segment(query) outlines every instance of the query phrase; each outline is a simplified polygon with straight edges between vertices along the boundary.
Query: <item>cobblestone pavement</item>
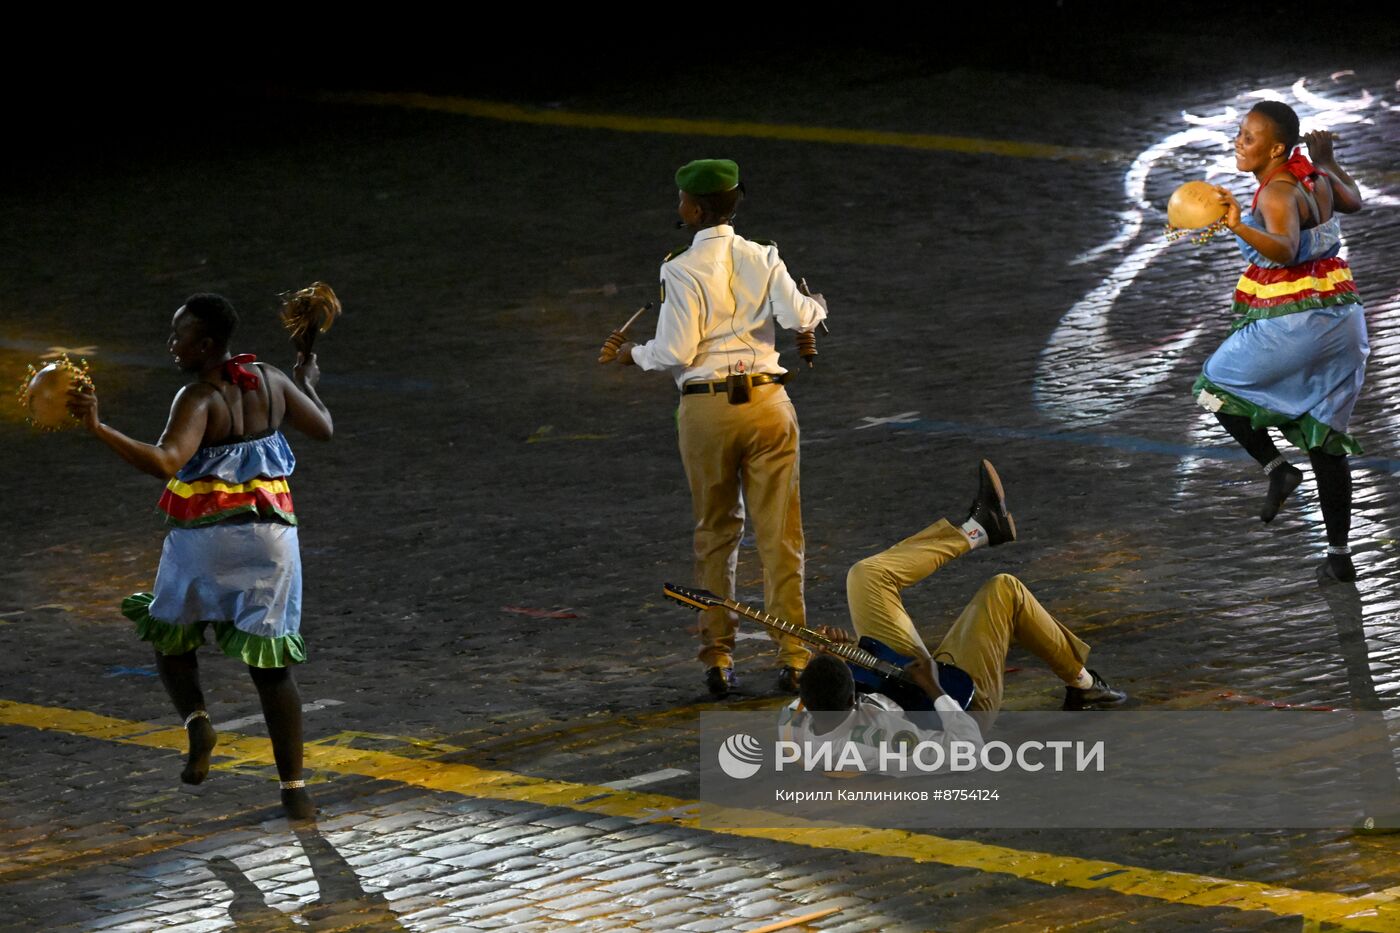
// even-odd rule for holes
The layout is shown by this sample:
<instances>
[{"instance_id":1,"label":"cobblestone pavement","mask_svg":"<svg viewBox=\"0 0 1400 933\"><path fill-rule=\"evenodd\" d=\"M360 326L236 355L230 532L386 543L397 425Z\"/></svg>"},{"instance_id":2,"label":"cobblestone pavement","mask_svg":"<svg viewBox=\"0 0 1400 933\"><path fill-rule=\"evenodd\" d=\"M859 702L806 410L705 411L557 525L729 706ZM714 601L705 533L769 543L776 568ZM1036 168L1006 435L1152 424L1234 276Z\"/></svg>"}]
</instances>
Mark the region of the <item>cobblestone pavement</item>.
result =
<instances>
[{"instance_id":1,"label":"cobblestone pavement","mask_svg":"<svg viewBox=\"0 0 1400 933\"><path fill-rule=\"evenodd\" d=\"M597 81L568 96L515 101L556 122L526 123L399 106L246 94L97 158L28 165L0 200L0 382L56 346L91 359L107 422L154 438L179 379L162 352L169 312L192 291L222 291L244 311L243 345L277 362L287 355L271 310L276 292L320 278L335 284L349 311L323 344L324 391L340 429L330 446L296 443L311 662L298 671L321 818L313 829L280 819L255 692L238 665L206 651L202 676L223 743L205 786L178 787L179 739L149 656L114 609L120 596L150 586L162 533L151 513L156 487L77 434L36 435L3 408L0 452L8 505L0 548L0 928L19 930L741 930L835 908L803 928L827 930L1400 930L1400 838L1333 831L961 831L883 844L864 834L746 837L694 824L696 718L706 705L688 615L660 598L661 581L688 579L689 500L674 447L673 395L664 378L592 364L602 337L654 293L656 262L685 236L671 229L673 166L698 155L732 154L751 188L739 231L779 241L789 265L830 297L834 315L817 366L790 385L802 424L810 618L841 623L849 563L968 503L978 456L993 458L1006 482L1023 541L955 564L907 599L926 632L938 633L987 575L1012 571L1095 649L1095 664L1143 708L1244 710L1267 706L1387 709L1400 705L1397 522L1400 248L1400 92L1393 57L1363 50L1128 82L974 65L937 71L904 56L851 55L797 81L759 65L701 84L682 71L655 85ZM1352 423L1368 452L1355 463L1358 587L1319 589L1312 578L1325 541L1310 479L1271 527L1253 518L1263 482L1189 398L1190 381L1228 328L1226 298L1240 265L1230 246L1162 245L1162 204L1176 183L1217 171L1238 114L1268 92L1344 135L1343 161L1368 188L1368 211L1347 220L1347 244L1373 335L1367 388ZM946 147L594 129L557 120L570 113L742 121L1018 142L1019 154ZM727 707L776 708L774 659L763 636L739 641L740 693ZM1006 690L1009 709L1055 709L1055 677L1014 652ZM761 569L746 547L739 577L747 598L761 594ZM1153 60L1181 65L1189 53L1161 38Z\"/></svg>"}]
</instances>

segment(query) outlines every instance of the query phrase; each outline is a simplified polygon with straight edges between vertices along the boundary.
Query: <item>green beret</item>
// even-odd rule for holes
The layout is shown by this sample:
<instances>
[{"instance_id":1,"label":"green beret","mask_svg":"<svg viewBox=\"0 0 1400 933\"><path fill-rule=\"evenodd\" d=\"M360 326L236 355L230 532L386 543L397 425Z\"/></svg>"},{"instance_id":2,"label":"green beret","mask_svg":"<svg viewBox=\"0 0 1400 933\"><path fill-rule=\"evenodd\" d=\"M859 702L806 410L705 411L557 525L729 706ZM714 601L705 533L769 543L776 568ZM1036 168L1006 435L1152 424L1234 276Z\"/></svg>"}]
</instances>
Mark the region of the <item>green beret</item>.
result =
<instances>
[{"instance_id":1,"label":"green beret","mask_svg":"<svg viewBox=\"0 0 1400 933\"><path fill-rule=\"evenodd\" d=\"M726 159L703 159L690 162L683 166L676 172L675 179L679 189L689 194L698 196L733 190L739 186L739 170L736 162Z\"/></svg>"}]
</instances>

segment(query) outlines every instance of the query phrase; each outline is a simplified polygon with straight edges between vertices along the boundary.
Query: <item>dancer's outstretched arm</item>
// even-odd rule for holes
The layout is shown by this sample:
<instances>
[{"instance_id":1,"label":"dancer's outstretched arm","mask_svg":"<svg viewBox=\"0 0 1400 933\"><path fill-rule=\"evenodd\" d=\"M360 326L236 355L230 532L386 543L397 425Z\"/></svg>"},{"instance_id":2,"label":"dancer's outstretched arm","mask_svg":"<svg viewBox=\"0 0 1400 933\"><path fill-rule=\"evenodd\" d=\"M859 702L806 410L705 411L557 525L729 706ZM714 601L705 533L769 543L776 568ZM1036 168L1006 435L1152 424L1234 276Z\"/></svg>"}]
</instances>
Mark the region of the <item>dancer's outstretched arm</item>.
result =
<instances>
[{"instance_id":1,"label":"dancer's outstretched arm","mask_svg":"<svg viewBox=\"0 0 1400 933\"><path fill-rule=\"evenodd\" d=\"M143 472L164 479L172 478L198 449L206 428L209 389L197 382L184 387L175 397L167 424L159 440L154 445L140 442L102 423L100 419L96 391L90 388L69 390L69 409L89 431L115 451L125 460Z\"/></svg>"}]
</instances>

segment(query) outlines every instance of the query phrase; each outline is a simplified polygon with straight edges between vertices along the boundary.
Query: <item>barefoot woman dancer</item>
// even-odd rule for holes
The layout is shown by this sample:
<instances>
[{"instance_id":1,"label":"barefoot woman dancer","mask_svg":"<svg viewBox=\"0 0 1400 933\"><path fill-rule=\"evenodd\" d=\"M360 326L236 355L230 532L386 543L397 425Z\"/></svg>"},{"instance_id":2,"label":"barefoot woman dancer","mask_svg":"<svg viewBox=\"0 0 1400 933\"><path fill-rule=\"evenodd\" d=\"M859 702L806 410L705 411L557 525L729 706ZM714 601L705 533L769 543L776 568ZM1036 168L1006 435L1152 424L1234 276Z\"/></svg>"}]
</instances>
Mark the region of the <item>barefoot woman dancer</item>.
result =
<instances>
[{"instance_id":1,"label":"barefoot woman dancer","mask_svg":"<svg viewBox=\"0 0 1400 933\"><path fill-rule=\"evenodd\" d=\"M1340 244L1338 212L1353 213L1362 207L1358 187L1334 160L1332 133L1314 131L1304 137L1315 164L1293 149L1299 140L1298 116L1286 104L1264 100L1247 113L1235 142L1236 167L1254 174L1260 183L1249 213L1242 214L1232 195L1219 188L1226 221L1249 265L1236 286L1233 309L1241 315L1225 342L1207 361L1193 389L1198 400L1263 467L1271 483L1260 517L1269 523L1303 477L1275 448L1267 429L1276 426L1287 440L1310 454L1329 546L1319 579L1349 582L1357 578L1348 547L1352 487L1347 456L1361 451L1347 431L1350 417L1361 388L1369 347L1363 310L1347 262L1337 256Z\"/></svg>"},{"instance_id":2,"label":"barefoot woman dancer","mask_svg":"<svg viewBox=\"0 0 1400 933\"><path fill-rule=\"evenodd\" d=\"M251 355L231 356L227 346L238 319L231 303L218 295L200 294L190 298L174 315L168 347L181 369L195 377L175 397L166 428L155 446L138 442L100 422L95 393L70 393L70 407L87 429L140 471L169 480L159 505L172 529L165 540L153 594L138 594L123 601L123 612L136 623L138 636L154 645L160 678L188 730L189 756L180 779L193 785L204 781L216 739L200 686L195 652L211 623L221 651L246 663L257 688L280 776L282 805L290 817L309 818L315 811L303 781L301 702L289 665L306 659L300 633L301 572L296 522L287 480L296 461L279 428L284 420L315 440L332 437L332 417L314 390L320 374L314 356L299 356L291 379L275 367L253 363Z\"/></svg>"}]
</instances>

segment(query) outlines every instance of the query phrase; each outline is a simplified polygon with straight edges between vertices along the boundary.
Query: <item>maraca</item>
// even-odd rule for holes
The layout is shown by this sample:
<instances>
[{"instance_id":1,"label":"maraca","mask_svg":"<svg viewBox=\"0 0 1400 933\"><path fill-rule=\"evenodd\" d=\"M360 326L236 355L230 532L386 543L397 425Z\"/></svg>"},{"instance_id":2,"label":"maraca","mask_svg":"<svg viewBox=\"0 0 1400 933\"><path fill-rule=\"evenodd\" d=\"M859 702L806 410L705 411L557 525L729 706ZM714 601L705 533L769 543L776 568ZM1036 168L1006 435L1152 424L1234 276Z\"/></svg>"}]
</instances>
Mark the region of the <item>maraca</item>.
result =
<instances>
[{"instance_id":1,"label":"maraca","mask_svg":"<svg viewBox=\"0 0 1400 933\"><path fill-rule=\"evenodd\" d=\"M1227 208L1220 200L1219 189L1203 181L1190 181L1179 186L1170 197L1167 208L1168 224L1166 235L1171 241L1186 236L1190 231L1200 230L1195 239L1197 243L1204 243L1224 231L1223 220Z\"/></svg>"},{"instance_id":2,"label":"maraca","mask_svg":"<svg viewBox=\"0 0 1400 933\"><path fill-rule=\"evenodd\" d=\"M79 422L69 411L67 406L69 390L74 387L91 389L93 385L86 360L76 365L65 355L37 370L32 365L28 367L27 377L19 392L19 403L27 409L28 421L44 430L58 430L76 426Z\"/></svg>"}]
</instances>

